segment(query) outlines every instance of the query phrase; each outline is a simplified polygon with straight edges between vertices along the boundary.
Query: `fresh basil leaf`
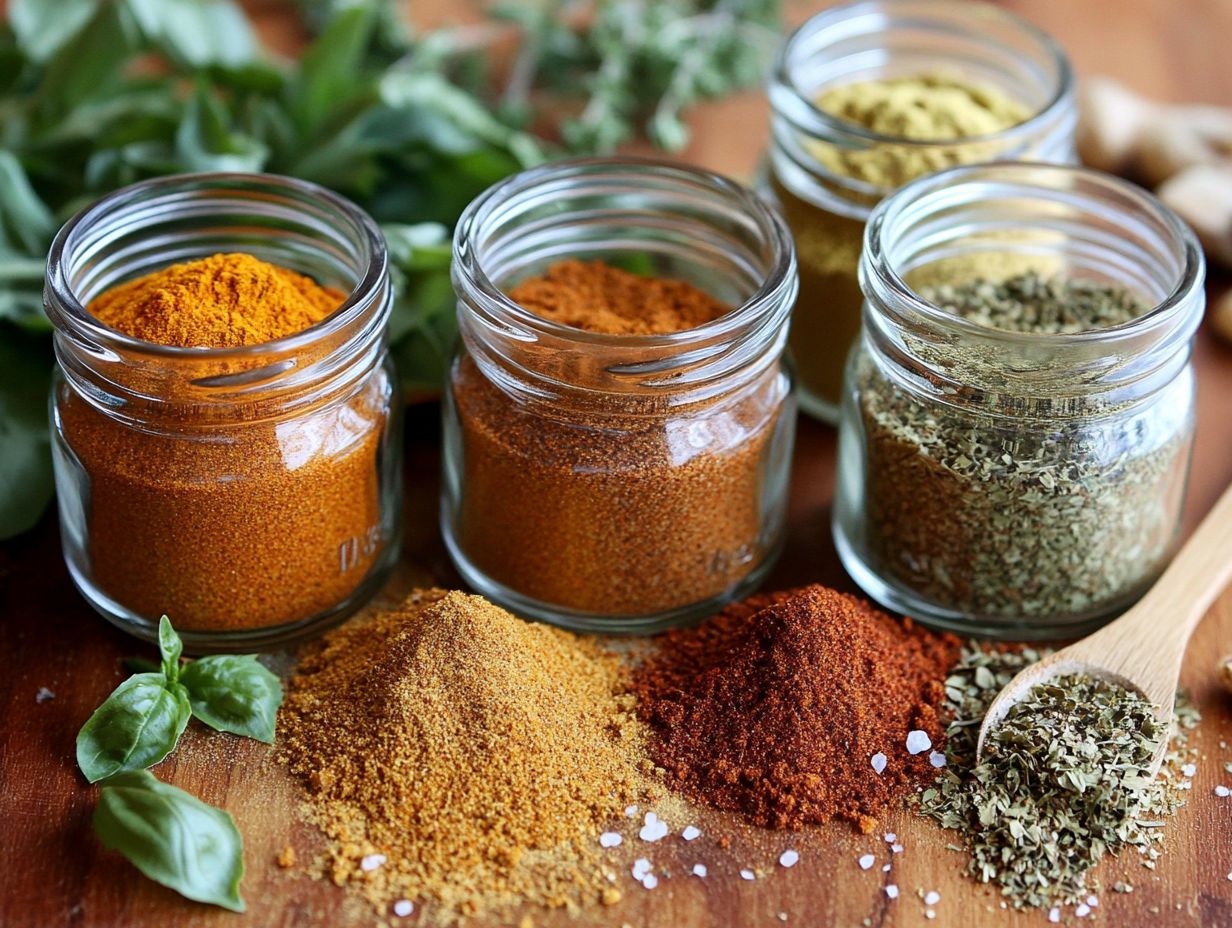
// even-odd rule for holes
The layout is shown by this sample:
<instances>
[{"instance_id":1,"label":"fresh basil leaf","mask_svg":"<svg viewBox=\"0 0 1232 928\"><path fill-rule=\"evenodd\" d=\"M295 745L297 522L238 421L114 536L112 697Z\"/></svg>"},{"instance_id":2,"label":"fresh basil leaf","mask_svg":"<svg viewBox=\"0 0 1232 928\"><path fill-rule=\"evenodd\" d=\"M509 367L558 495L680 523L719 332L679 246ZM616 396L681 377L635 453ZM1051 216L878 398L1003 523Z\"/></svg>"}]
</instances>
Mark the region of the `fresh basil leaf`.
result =
<instances>
[{"instance_id":1,"label":"fresh basil leaf","mask_svg":"<svg viewBox=\"0 0 1232 928\"><path fill-rule=\"evenodd\" d=\"M364 90L363 57L372 35L376 19L372 7L367 4L360 4L344 10L331 18L326 27L304 54L294 79L289 86L288 108L299 130L305 137L310 136L329 120L339 107Z\"/></svg>"},{"instance_id":2,"label":"fresh basil leaf","mask_svg":"<svg viewBox=\"0 0 1232 928\"><path fill-rule=\"evenodd\" d=\"M9 0L9 23L17 37L22 52L33 61L44 62L81 29L95 13L99 0L59 0L52 2L45 0Z\"/></svg>"},{"instance_id":3,"label":"fresh basil leaf","mask_svg":"<svg viewBox=\"0 0 1232 928\"><path fill-rule=\"evenodd\" d=\"M191 708L186 690L181 684L169 684L163 673L143 673L131 677L119 686L93 714L78 733L76 750L78 766L91 783L122 772L144 769L164 759L175 747L191 716Z\"/></svg>"},{"instance_id":4,"label":"fresh basil leaf","mask_svg":"<svg viewBox=\"0 0 1232 928\"><path fill-rule=\"evenodd\" d=\"M256 655L213 655L196 660L187 665L180 679L188 691L193 715L212 728L252 738L267 743L274 742L277 712L284 696L279 678L258 662Z\"/></svg>"},{"instance_id":5,"label":"fresh basil leaf","mask_svg":"<svg viewBox=\"0 0 1232 928\"><path fill-rule=\"evenodd\" d=\"M0 476L0 539L12 537L33 527L41 516L54 491L47 409L47 401L52 360L49 340L32 336L6 325L0 325Z\"/></svg>"},{"instance_id":6,"label":"fresh basil leaf","mask_svg":"<svg viewBox=\"0 0 1232 928\"><path fill-rule=\"evenodd\" d=\"M93 820L94 829L103 845L122 854L147 877L195 901L217 905L241 913L246 908L238 889L244 871L242 838L230 815L169 784L162 783L146 770L118 774L103 782Z\"/></svg>"},{"instance_id":7,"label":"fresh basil leaf","mask_svg":"<svg viewBox=\"0 0 1232 928\"><path fill-rule=\"evenodd\" d=\"M37 85L37 97L45 119L60 118L74 106L88 99L95 98L114 85L124 66L141 47L140 37L131 17L120 3L101 3L92 19L51 57Z\"/></svg>"},{"instance_id":8,"label":"fresh basil leaf","mask_svg":"<svg viewBox=\"0 0 1232 928\"><path fill-rule=\"evenodd\" d=\"M172 686L179 680L181 671L180 662L183 651L183 645L181 639L174 630L168 617L164 615L160 618L159 627L159 645L161 662L160 669L166 680L168 686Z\"/></svg>"},{"instance_id":9,"label":"fresh basil leaf","mask_svg":"<svg viewBox=\"0 0 1232 928\"><path fill-rule=\"evenodd\" d=\"M176 151L186 170L198 172L260 172L268 156L268 149L256 140L230 129L231 120L222 101L213 96L203 82L190 99L176 135Z\"/></svg>"},{"instance_id":10,"label":"fresh basil leaf","mask_svg":"<svg viewBox=\"0 0 1232 928\"><path fill-rule=\"evenodd\" d=\"M248 21L240 8L228 0L125 0L145 36L176 61L193 69L214 66L237 68L251 63L257 55L258 42Z\"/></svg>"},{"instance_id":11,"label":"fresh basil leaf","mask_svg":"<svg viewBox=\"0 0 1232 928\"><path fill-rule=\"evenodd\" d=\"M0 149L0 230L13 245L21 247L30 255L44 255L58 225L51 211L35 192L20 161L12 152Z\"/></svg>"}]
</instances>

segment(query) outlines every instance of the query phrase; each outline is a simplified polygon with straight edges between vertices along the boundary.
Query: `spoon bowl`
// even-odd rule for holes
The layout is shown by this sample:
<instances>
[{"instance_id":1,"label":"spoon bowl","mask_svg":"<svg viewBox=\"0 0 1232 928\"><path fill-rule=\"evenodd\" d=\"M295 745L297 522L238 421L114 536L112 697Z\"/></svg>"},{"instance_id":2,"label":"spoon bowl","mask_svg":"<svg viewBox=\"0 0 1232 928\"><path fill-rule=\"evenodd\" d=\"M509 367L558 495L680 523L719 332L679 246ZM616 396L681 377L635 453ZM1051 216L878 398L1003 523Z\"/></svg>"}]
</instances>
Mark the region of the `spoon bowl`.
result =
<instances>
[{"instance_id":1,"label":"spoon bowl","mask_svg":"<svg viewBox=\"0 0 1232 928\"><path fill-rule=\"evenodd\" d=\"M1155 707L1157 718L1166 725L1172 721L1176 688L1188 640L1209 607L1232 577L1232 487L1228 488L1156 583L1139 602L1112 623L1024 669L1003 688L989 708L979 731L976 758L982 757L988 733L1002 721L1013 706L1034 686L1061 675L1079 674L1107 680L1146 697ZM1157 746L1149 774L1157 773L1167 749L1167 737Z\"/></svg>"}]
</instances>

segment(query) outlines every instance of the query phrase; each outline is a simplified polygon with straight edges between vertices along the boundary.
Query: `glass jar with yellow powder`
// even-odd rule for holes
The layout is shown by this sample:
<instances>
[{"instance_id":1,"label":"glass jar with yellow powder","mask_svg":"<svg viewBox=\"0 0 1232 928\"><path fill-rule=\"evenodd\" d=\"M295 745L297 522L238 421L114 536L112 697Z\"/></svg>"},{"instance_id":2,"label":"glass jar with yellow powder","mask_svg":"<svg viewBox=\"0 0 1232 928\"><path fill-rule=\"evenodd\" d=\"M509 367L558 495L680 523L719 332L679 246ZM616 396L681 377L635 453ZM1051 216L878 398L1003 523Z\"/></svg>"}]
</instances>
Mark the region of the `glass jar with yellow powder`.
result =
<instances>
[{"instance_id":1,"label":"glass jar with yellow powder","mask_svg":"<svg viewBox=\"0 0 1232 928\"><path fill-rule=\"evenodd\" d=\"M800 267L800 291L792 320L791 345L797 365L801 408L819 418L836 423L846 356L859 331L862 301L857 272L865 221L878 201L913 179L950 166L999 160L1073 161L1076 112L1072 72L1064 52L1044 33L1012 14L987 4L949 0L869 0L832 8L810 19L788 39L777 58L769 92L774 116L766 186L792 228Z\"/></svg>"},{"instance_id":2,"label":"glass jar with yellow powder","mask_svg":"<svg viewBox=\"0 0 1232 928\"><path fill-rule=\"evenodd\" d=\"M396 558L401 490L396 383L385 345L392 298L384 242L374 222L353 204L317 186L278 176L211 174L153 180L115 192L77 215L62 228L49 254L46 299L60 369L52 391L54 453L64 554L74 582L91 605L112 622L142 637L155 637L159 615L168 614L191 651L252 650L312 634L363 604L380 586Z\"/></svg>"}]
</instances>

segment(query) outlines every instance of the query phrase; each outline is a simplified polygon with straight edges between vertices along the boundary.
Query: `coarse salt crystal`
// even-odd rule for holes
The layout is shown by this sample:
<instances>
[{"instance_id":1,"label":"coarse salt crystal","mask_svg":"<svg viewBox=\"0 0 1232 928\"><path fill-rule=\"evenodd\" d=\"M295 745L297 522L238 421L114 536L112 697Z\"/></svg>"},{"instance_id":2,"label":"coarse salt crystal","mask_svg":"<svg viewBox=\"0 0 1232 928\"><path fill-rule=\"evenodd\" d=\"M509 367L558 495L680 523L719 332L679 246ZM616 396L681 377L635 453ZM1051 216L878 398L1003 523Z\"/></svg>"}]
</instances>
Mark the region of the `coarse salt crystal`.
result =
<instances>
[{"instance_id":1,"label":"coarse salt crystal","mask_svg":"<svg viewBox=\"0 0 1232 928\"><path fill-rule=\"evenodd\" d=\"M1196 775L1197 767L1195 763L1188 763L1183 765L1181 769L1182 775L1190 778Z\"/></svg>"},{"instance_id":2,"label":"coarse salt crystal","mask_svg":"<svg viewBox=\"0 0 1232 928\"><path fill-rule=\"evenodd\" d=\"M740 874L741 878L745 880L750 880L750 881L755 879L755 875L753 871L746 869L741 869Z\"/></svg>"},{"instance_id":3,"label":"coarse salt crystal","mask_svg":"<svg viewBox=\"0 0 1232 928\"><path fill-rule=\"evenodd\" d=\"M884 753L878 752L871 756L871 765L875 772L880 775L885 770L887 763L887 758Z\"/></svg>"},{"instance_id":4,"label":"coarse salt crystal","mask_svg":"<svg viewBox=\"0 0 1232 928\"><path fill-rule=\"evenodd\" d=\"M929 891L924 898L925 904L931 906L936 904L940 901L941 897L939 893L935 891Z\"/></svg>"},{"instance_id":5,"label":"coarse salt crystal","mask_svg":"<svg viewBox=\"0 0 1232 928\"><path fill-rule=\"evenodd\" d=\"M701 835L701 831L693 825L688 825L683 830L681 834L682 838L686 841L693 841Z\"/></svg>"},{"instance_id":6,"label":"coarse salt crystal","mask_svg":"<svg viewBox=\"0 0 1232 928\"><path fill-rule=\"evenodd\" d=\"M599 845L605 848L611 848L619 846L623 840L620 834L613 832L605 832L599 836Z\"/></svg>"},{"instance_id":7,"label":"coarse salt crystal","mask_svg":"<svg viewBox=\"0 0 1232 928\"><path fill-rule=\"evenodd\" d=\"M640 858L634 861L632 868L632 874L634 878L640 882L650 871L652 866L649 860L644 858Z\"/></svg>"},{"instance_id":8,"label":"coarse salt crystal","mask_svg":"<svg viewBox=\"0 0 1232 928\"><path fill-rule=\"evenodd\" d=\"M660 840L666 836L669 830L667 824L656 820L648 822L643 826L639 832L639 836L644 842L652 843Z\"/></svg>"},{"instance_id":9,"label":"coarse salt crystal","mask_svg":"<svg viewBox=\"0 0 1232 928\"><path fill-rule=\"evenodd\" d=\"M378 853L364 856L361 861L361 870L368 872L375 870L384 864L387 859L385 855Z\"/></svg>"},{"instance_id":10,"label":"coarse salt crystal","mask_svg":"<svg viewBox=\"0 0 1232 928\"><path fill-rule=\"evenodd\" d=\"M1087 896L1086 903L1091 907L1096 907L1099 905L1099 901L1098 897L1094 895Z\"/></svg>"},{"instance_id":11,"label":"coarse salt crystal","mask_svg":"<svg viewBox=\"0 0 1232 928\"><path fill-rule=\"evenodd\" d=\"M412 914L414 906L411 901L403 899L394 903L393 908L394 914L399 917L406 917Z\"/></svg>"},{"instance_id":12,"label":"coarse salt crystal","mask_svg":"<svg viewBox=\"0 0 1232 928\"><path fill-rule=\"evenodd\" d=\"M787 868L794 866L799 860L799 853L793 849L788 849L780 856L779 861L780 865Z\"/></svg>"},{"instance_id":13,"label":"coarse salt crystal","mask_svg":"<svg viewBox=\"0 0 1232 928\"><path fill-rule=\"evenodd\" d=\"M906 748L910 754L916 755L928 750L932 747L931 737L925 732L919 729L910 731L906 739Z\"/></svg>"},{"instance_id":14,"label":"coarse salt crystal","mask_svg":"<svg viewBox=\"0 0 1232 928\"><path fill-rule=\"evenodd\" d=\"M645 812L644 820L644 824L655 824L658 820L657 814L652 811Z\"/></svg>"},{"instance_id":15,"label":"coarse salt crystal","mask_svg":"<svg viewBox=\"0 0 1232 928\"><path fill-rule=\"evenodd\" d=\"M707 867L703 864L698 863L693 866L692 871L693 875L703 878L707 876L708 871Z\"/></svg>"},{"instance_id":16,"label":"coarse salt crystal","mask_svg":"<svg viewBox=\"0 0 1232 928\"><path fill-rule=\"evenodd\" d=\"M885 893L888 898L895 899L899 897L899 890L896 884L890 884L885 887Z\"/></svg>"},{"instance_id":17,"label":"coarse salt crystal","mask_svg":"<svg viewBox=\"0 0 1232 928\"><path fill-rule=\"evenodd\" d=\"M1232 792L1227 786L1221 784L1214 787L1214 794L1219 797L1228 797Z\"/></svg>"},{"instance_id":18,"label":"coarse salt crystal","mask_svg":"<svg viewBox=\"0 0 1232 928\"><path fill-rule=\"evenodd\" d=\"M38 689L35 698L37 704L42 704L55 699L56 695L53 691L44 686Z\"/></svg>"},{"instance_id":19,"label":"coarse salt crystal","mask_svg":"<svg viewBox=\"0 0 1232 928\"><path fill-rule=\"evenodd\" d=\"M1059 923L1061 917L1060 908L1054 907L1048 912L1048 918L1050 923Z\"/></svg>"},{"instance_id":20,"label":"coarse salt crystal","mask_svg":"<svg viewBox=\"0 0 1232 928\"><path fill-rule=\"evenodd\" d=\"M1232 872L1229 872L1228 876L1227 874L1227 879L1230 881L1232 881Z\"/></svg>"},{"instance_id":21,"label":"coarse salt crystal","mask_svg":"<svg viewBox=\"0 0 1232 928\"><path fill-rule=\"evenodd\" d=\"M647 875L642 879L642 884L646 890L651 890L657 887L658 883L657 877L652 873Z\"/></svg>"},{"instance_id":22,"label":"coarse salt crystal","mask_svg":"<svg viewBox=\"0 0 1232 928\"><path fill-rule=\"evenodd\" d=\"M873 865L875 861L875 858L873 854L866 854L859 858L858 863L861 869L866 870L870 869Z\"/></svg>"},{"instance_id":23,"label":"coarse salt crystal","mask_svg":"<svg viewBox=\"0 0 1232 928\"><path fill-rule=\"evenodd\" d=\"M925 913L925 917L930 920L936 918L936 912L931 909L927 909Z\"/></svg>"},{"instance_id":24,"label":"coarse salt crystal","mask_svg":"<svg viewBox=\"0 0 1232 928\"><path fill-rule=\"evenodd\" d=\"M929 754L929 760L932 767L937 768L946 767L947 761L945 754L941 752L934 751Z\"/></svg>"},{"instance_id":25,"label":"coarse salt crystal","mask_svg":"<svg viewBox=\"0 0 1232 928\"><path fill-rule=\"evenodd\" d=\"M890 863L886 863L882 868L883 872L889 872L891 869L891 865Z\"/></svg>"},{"instance_id":26,"label":"coarse salt crystal","mask_svg":"<svg viewBox=\"0 0 1232 928\"><path fill-rule=\"evenodd\" d=\"M902 853L904 849L902 844L895 843L891 847L892 853L897 854Z\"/></svg>"},{"instance_id":27,"label":"coarse salt crystal","mask_svg":"<svg viewBox=\"0 0 1232 928\"><path fill-rule=\"evenodd\" d=\"M638 805L630 805L626 807L625 812L626 817L632 817L636 815L638 811Z\"/></svg>"},{"instance_id":28,"label":"coarse salt crystal","mask_svg":"<svg viewBox=\"0 0 1232 928\"><path fill-rule=\"evenodd\" d=\"M1087 904L1083 903L1077 906L1074 913L1077 917L1082 918L1089 914L1090 908Z\"/></svg>"},{"instance_id":29,"label":"coarse salt crystal","mask_svg":"<svg viewBox=\"0 0 1232 928\"><path fill-rule=\"evenodd\" d=\"M897 837L896 833L887 833L883 836L886 843L893 843L897 841Z\"/></svg>"}]
</instances>

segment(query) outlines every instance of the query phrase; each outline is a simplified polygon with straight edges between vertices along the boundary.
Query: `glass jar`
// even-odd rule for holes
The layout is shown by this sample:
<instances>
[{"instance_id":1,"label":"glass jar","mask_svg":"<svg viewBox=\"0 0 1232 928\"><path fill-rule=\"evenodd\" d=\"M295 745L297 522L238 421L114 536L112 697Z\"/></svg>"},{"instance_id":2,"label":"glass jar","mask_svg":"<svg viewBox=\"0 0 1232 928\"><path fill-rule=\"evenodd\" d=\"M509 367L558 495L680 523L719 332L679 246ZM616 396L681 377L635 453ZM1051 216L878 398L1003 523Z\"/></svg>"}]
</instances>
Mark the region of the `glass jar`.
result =
<instances>
[{"instance_id":1,"label":"glass jar","mask_svg":"<svg viewBox=\"0 0 1232 928\"><path fill-rule=\"evenodd\" d=\"M984 3L943 0L869 0L831 8L809 19L783 44L774 67L768 96L774 113L765 192L781 209L793 233L799 261L800 291L794 313L790 343L799 373L801 409L826 422L837 423L845 359L859 332L862 298L856 276L865 222L876 203L908 180L953 165L1000 160L1073 161L1076 117L1073 76L1065 54L1048 36L1013 14ZM1003 132L953 141L920 141L878 134L821 110L816 101L825 90L859 81L941 75L998 91L1025 107L1031 116ZM877 167L863 178L854 170L859 165ZM896 185L879 182L893 177Z\"/></svg>"},{"instance_id":2,"label":"glass jar","mask_svg":"<svg viewBox=\"0 0 1232 928\"><path fill-rule=\"evenodd\" d=\"M230 651L272 646L315 633L361 606L380 587L397 556L401 489L396 380L386 352L386 326L392 301L384 242L375 223L352 203L316 185L271 175L201 174L151 180L114 192L68 221L55 240L48 261L45 300L54 328L59 372L52 388L53 448L64 554L75 584L92 606L113 623L147 640L156 638L159 615L168 614L190 651ZM276 341L237 348L186 348L142 342L104 325L85 308L104 291L170 265L227 252L243 252L349 294L327 320Z\"/></svg>"},{"instance_id":3,"label":"glass jar","mask_svg":"<svg viewBox=\"0 0 1232 928\"><path fill-rule=\"evenodd\" d=\"M717 175L665 162L586 158L528 170L492 187L469 206L455 232L454 274L461 342L446 389L442 529L455 565L473 587L516 613L573 628L610 632L652 632L707 615L759 583L781 548L795 414L791 379L782 358L797 275L790 237L781 220L753 193ZM629 271L688 281L733 308L718 319L695 328L666 335L613 335L587 331L543 319L507 298L507 289L564 258L600 260Z\"/></svg>"},{"instance_id":4,"label":"glass jar","mask_svg":"<svg viewBox=\"0 0 1232 928\"><path fill-rule=\"evenodd\" d=\"M870 595L888 607L955 631L1021 639L1082 636L1132 603L1160 574L1178 541L1195 421L1191 343L1204 311L1203 255L1192 233L1177 216L1147 192L1114 177L1075 167L995 163L957 168L914 182L879 205L869 222L860 274L866 297L863 332L851 359L840 433L838 487L832 526L845 568ZM941 309L920 297L917 289L970 278L995 279L1028 270L1111 286L1131 293L1150 310L1120 325L1072 334L1035 334L991 329Z\"/></svg>"}]
</instances>

